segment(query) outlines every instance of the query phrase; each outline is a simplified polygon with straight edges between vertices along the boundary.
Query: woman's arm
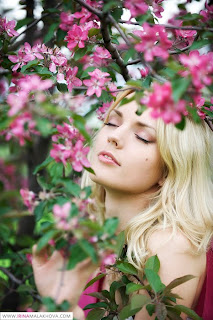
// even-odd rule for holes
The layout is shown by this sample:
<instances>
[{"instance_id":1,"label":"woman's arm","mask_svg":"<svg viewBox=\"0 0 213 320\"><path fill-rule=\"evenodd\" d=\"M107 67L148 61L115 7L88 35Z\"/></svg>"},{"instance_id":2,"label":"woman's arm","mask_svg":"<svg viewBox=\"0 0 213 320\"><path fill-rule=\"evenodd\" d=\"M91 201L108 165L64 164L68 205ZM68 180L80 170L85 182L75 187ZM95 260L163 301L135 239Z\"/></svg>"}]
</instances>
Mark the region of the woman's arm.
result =
<instances>
[{"instance_id":1,"label":"woman's arm","mask_svg":"<svg viewBox=\"0 0 213 320\"><path fill-rule=\"evenodd\" d=\"M200 283L200 279L203 278L203 273L205 273L206 261L206 254L198 255L194 256L191 252L191 246L189 242L180 232L174 236L170 240L171 232L167 230L163 231L158 231L153 233L149 240L149 247L150 255L154 255L157 254L160 261L160 266L159 275L163 283L167 285L176 278L189 274L197 277L175 288L173 292L179 295L184 300L177 300L177 303L192 308L195 306L195 299L202 286L202 283ZM140 312L135 315L135 320L142 320L155 319L156 316L150 317L144 307ZM186 319L188 317L181 314L182 319Z\"/></svg>"}]
</instances>

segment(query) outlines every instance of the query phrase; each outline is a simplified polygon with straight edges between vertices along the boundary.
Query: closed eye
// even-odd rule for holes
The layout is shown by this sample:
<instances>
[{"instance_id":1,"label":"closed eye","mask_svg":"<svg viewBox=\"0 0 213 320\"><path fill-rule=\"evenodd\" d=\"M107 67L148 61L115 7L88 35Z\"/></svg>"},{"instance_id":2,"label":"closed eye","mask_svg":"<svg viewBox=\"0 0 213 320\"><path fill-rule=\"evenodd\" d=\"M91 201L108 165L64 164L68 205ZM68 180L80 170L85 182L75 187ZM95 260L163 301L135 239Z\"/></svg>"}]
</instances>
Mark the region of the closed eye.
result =
<instances>
[{"instance_id":1,"label":"closed eye","mask_svg":"<svg viewBox=\"0 0 213 320\"><path fill-rule=\"evenodd\" d=\"M142 141L146 144L152 143L150 141L146 140L139 136L140 135L135 134L136 138Z\"/></svg>"},{"instance_id":2,"label":"closed eye","mask_svg":"<svg viewBox=\"0 0 213 320\"><path fill-rule=\"evenodd\" d=\"M119 126L112 123L108 122L109 123L104 123L104 125L112 126L117 127Z\"/></svg>"}]
</instances>

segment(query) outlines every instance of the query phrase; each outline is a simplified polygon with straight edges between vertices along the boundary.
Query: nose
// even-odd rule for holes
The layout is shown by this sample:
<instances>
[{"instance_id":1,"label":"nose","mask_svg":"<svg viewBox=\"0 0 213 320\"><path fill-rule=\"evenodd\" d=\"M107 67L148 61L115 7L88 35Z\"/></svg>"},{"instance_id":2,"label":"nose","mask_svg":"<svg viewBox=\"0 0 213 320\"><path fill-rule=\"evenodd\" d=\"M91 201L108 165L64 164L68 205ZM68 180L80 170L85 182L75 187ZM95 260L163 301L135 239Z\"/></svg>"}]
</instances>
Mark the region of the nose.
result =
<instances>
[{"instance_id":1,"label":"nose","mask_svg":"<svg viewBox=\"0 0 213 320\"><path fill-rule=\"evenodd\" d=\"M123 138L122 134L119 130L119 128L117 128L117 129L110 133L107 140L109 141L107 142L113 145L118 149L122 148L123 146Z\"/></svg>"}]
</instances>

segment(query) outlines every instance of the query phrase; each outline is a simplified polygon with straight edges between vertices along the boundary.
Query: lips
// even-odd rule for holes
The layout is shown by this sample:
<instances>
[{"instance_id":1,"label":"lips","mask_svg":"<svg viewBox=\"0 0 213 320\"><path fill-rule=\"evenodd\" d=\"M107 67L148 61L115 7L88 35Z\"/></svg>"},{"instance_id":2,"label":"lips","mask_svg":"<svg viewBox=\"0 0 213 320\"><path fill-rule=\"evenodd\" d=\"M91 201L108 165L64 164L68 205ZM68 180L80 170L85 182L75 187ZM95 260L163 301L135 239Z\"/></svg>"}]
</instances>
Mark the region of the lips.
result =
<instances>
[{"instance_id":1,"label":"lips","mask_svg":"<svg viewBox=\"0 0 213 320\"><path fill-rule=\"evenodd\" d=\"M109 152L105 151L101 151L98 155L99 159L104 162L109 163L115 164L119 166L120 166L120 164L114 156Z\"/></svg>"}]
</instances>

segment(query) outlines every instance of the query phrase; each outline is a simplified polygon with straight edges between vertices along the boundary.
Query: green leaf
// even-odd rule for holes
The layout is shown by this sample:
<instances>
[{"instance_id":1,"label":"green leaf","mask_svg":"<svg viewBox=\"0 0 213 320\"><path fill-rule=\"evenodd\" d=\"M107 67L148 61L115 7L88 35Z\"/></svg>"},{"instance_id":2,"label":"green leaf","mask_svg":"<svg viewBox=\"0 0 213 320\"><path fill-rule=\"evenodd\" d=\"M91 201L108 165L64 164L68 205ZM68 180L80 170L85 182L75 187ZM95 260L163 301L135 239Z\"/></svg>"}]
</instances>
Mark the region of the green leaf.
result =
<instances>
[{"instance_id":1,"label":"green leaf","mask_svg":"<svg viewBox=\"0 0 213 320\"><path fill-rule=\"evenodd\" d=\"M47 203L43 201L41 202L36 206L34 210L34 214L36 219L36 223L37 222L42 218L43 214L46 204Z\"/></svg>"},{"instance_id":2,"label":"green leaf","mask_svg":"<svg viewBox=\"0 0 213 320\"><path fill-rule=\"evenodd\" d=\"M84 170L88 171L90 173L95 174L94 170L90 167L85 167L84 165Z\"/></svg>"},{"instance_id":3,"label":"green leaf","mask_svg":"<svg viewBox=\"0 0 213 320\"><path fill-rule=\"evenodd\" d=\"M38 130L42 135L42 136L46 137L52 134L53 130L52 124L48 119L44 118L40 118L42 117L36 119L36 125L38 129Z\"/></svg>"},{"instance_id":4,"label":"green leaf","mask_svg":"<svg viewBox=\"0 0 213 320\"><path fill-rule=\"evenodd\" d=\"M68 89L66 84L62 83L57 83L57 88L59 91L63 93L64 92L68 92Z\"/></svg>"},{"instance_id":5,"label":"green leaf","mask_svg":"<svg viewBox=\"0 0 213 320\"><path fill-rule=\"evenodd\" d=\"M121 282L115 281L114 280L110 287L110 295L112 300L113 298L113 302L115 299L115 292L121 287L125 285Z\"/></svg>"},{"instance_id":6,"label":"green leaf","mask_svg":"<svg viewBox=\"0 0 213 320\"><path fill-rule=\"evenodd\" d=\"M70 255L67 266L67 270L71 270L71 269L75 268L76 264L82 261L88 257L88 256L84 250L83 250L79 244L80 243L75 243L75 244L71 246L70 251L71 254Z\"/></svg>"},{"instance_id":7,"label":"green leaf","mask_svg":"<svg viewBox=\"0 0 213 320\"><path fill-rule=\"evenodd\" d=\"M23 18L25 19L18 20L18 21L15 28L17 30L21 28L23 26L27 25L34 20L32 19L34 18Z\"/></svg>"},{"instance_id":8,"label":"green leaf","mask_svg":"<svg viewBox=\"0 0 213 320\"><path fill-rule=\"evenodd\" d=\"M106 297L100 292L94 292L87 294L88 295L96 298L100 300L103 300L107 302L108 301Z\"/></svg>"},{"instance_id":9,"label":"green leaf","mask_svg":"<svg viewBox=\"0 0 213 320\"><path fill-rule=\"evenodd\" d=\"M57 235L58 231L59 230L50 230L46 232L39 240L37 246L37 251L39 251L45 247L48 243L49 240L54 238Z\"/></svg>"},{"instance_id":10,"label":"green leaf","mask_svg":"<svg viewBox=\"0 0 213 320\"><path fill-rule=\"evenodd\" d=\"M176 124L175 125L176 128L180 130L183 130L184 129L186 124L186 120L184 116L182 116L182 118L180 122Z\"/></svg>"},{"instance_id":11,"label":"green leaf","mask_svg":"<svg viewBox=\"0 0 213 320\"><path fill-rule=\"evenodd\" d=\"M152 257L148 258L145 265L145 269L150 269L156 272L157 274L160 268L160 262L156 254L155 256L154 256L150 256Z\"/></svg>"},{"instance_id":12,"label":"green leaf","mask_svg":"<svg viewBox=\"0 0 213 320\"><path fill-rule=\"evenodd\" d=\"M34 68L37 74L41 75L42 76L52 76L53 74L54 73L50 72L48 68L43 66L35 66L35 68Z\"/></svg>"},{"instance_id":13,"label":"green leaf","mask_svg":"<svg viewBox=\"0 0 213 320\"><path fill-rule=\"evenodd\" d=\"M197 315L196 312L187 307L183 305L175 305L173 308L184 313L190 317L191 319L196 320L202 320L202 318Z\"/></svg>"},{"instance_id":14,"label":"green leaf","mask_svg":"<svg viewBox=\"0 0 213 320\"><path fill-rule=\"evenodd\" d=\"M54 36L54 34L59 25L59 22L55 22L57 23L52 23L49 27L48 31L44 37L44 38L43 42L45 43L50 41Z\"/></svg>"},{"instance_id":15,"label":"green leaf","mask_svg":"<svg viewBox=\"0 0 213 320\"><path fill-rule=\"evenodd\" d=\"M80 132L86 139L89 143L91 141L91 137L87 131L87 129L85 127L86 122L85 120L82 116L75 114L72 115L73 120L73 124Z\"/></svg>"},{"instance_id":16,"label":"green leaf","mask_svg":"<svg viewBox=\"0 0 213 320\"><path fill-rule=\"evenodd\" d=\"M182 96L186 91L187 90L189 85L191 82L191 80L190 79L186 77L187 78L180 78L172 80L172 84L173 96L174 101L177 102Z\"/></svg>"},{"instance_id":17,"label":"green leaf","mask_svg":"<svg viewBox=\"0 0 213 320\"><path fill-rule=\"evenodd\" d=\"M160 278L158 274L154 271L149 269L145 269L144 271L147 279L150 285L155 292L158 292L164 289L165 287L166 286L162 283Z\"/></svg>"},{"instance_id":18,"label":"green leaf","mask_svg":"<svg viewBox=\"0 0 213 320\"><path fill-rule=\"evenodd\" d=\"M171 290L176 287L196 277L192 275L187 275L180 277L175 279L175 280L172 281L166 286L165 291L170 290Z\"/></svg>"},{"instance_id":19,"label":"green leaf","mask_svg":"<svg viewBox=\"0 0 213 320\"><path fill-rule=\"evenodd\" d=\"M191 21L196 20L196 21L202 18L202 15L200 15L196 13L190 14L192 13L187 13L187 14L182 16L182 15L177 17L176 19Z\"/></svg>"},{"instance_id":20,"label":"green leaf","mask_svg":"<svg viewBox=\"0 0 213 320\"><path fill-rule=\"evenodd\" d=\"M85 290L94 283L102 278L106 276L107 275L102 273L100 274L87 283L84 289Z\"/></svg>"},{"instance_id":21,"label":"green leaf","mask_svg":"<svg viewBox=\"0 0 213 320\"><path fill-rule=\"evenodd\" d=\"M36 166L36 167L33 172L34 175L38 173L39 171L43 169L49 164L55 160L51 157L49 155L40 165Z\"/></svg>"},{"instance_id":22,"label":"green leaf","mask_svg":"<svg viewBox=\"0 0 213 320\"><path fill-rule=\"evenodd\" d=\"M88 35L89 38L95 35L101 34L100 33L100 29L95 28L91 28L90 30L89 28Z\"/></svg>"},{"instance_id":23,"label":"green leaf","mask_svg":"<svg viewBox=\"0 0 213 320\"><path fill-rule=\"evenodd\" d=\"M91 310L88 314L86 318L86 320L101 320L104 315L106 311L107 310L101 309L95 309Z\"/></svg>"},{"instance_id":24,"label":"green leaf","mask_svg":"<svg viewBox=\"0 0 213 320\"><path fill-rule=\"evenodd\" d=\"M145 295L139 294L137 294L133 296L130 303L131 304L131 308L132 310L140 308L141 309L145 305L151 301L150 297L149 297Z\"/></svg>"},{"instance_id":25,"label":"green leaf","mask_svg":"<svg viewBox=\"0 0 213 320\"><path fill-rule=\"evenodd\" d=\"M115 9L111 11L111 14L116 21L118 21L121 17L123 13L123 8L122 7L119 7L115 8Z\"/></svg>"},{"instance_id":26,"label":"green leaf","mask_svg":"<svg viewBox=\"0 0 213 320\"><path fill-rule=\"evenodd\" d=\"M128 283L126 287L126 294L130 294L131 293L139 290L144 288L145 287L140 284L132 283Z\"/></svg>"},{"instance_id":27,"label":"green leaf","mask_svg":"<svg viewBox=\"0 0 213 320\"><path fill-rule=\"evenodd\" d=\"M114 70L119 73L121 73L121 70L117 63L113 62L111 64L110 62L110 67Z\"/></svg>"},{"instance_id":28,"label":"green leaf","mask_svg":"<svg viewBox=\"0 0 213 320\"><path fill-rule=\"evenodd\" d=\"M146 307L146 309L149 315L152 316L155 311L155 305L153 304L147 304Z\"/></svg>"},{"instance_id":29,"label":"green leaf","mask_svg":"<svg viewBox=\"0 0 213 320\"><path fill-rule=\"evenodd\" d=\"M126 64L129 60L131 57L133 59L136 53L136 50L133 48L128 49L125 53L124 58L124 63Z\"/></svg>"},{"instance_id":30,"label":"green leaf","mask_svg":"<svg viewBox=\"0 0 213 320\"><path fill-rule=\"evenodd\" d=\"M120 258L120 256L122 252L125 242L125 233L123 230L122 233L121 231L117 237L116 250L117 257Z\"/></svg>"},{"instance_id":31,"label":"green leaf","mask_svg":"<svg viewBox=\"0 0 213 320\"><path fill-rule=\"evenodd\" d=\"M76 197L79 197L81 190L80 186L76 183L71 180L69 179L71 178L65 178L57 180L57 183L61 184L60 183L64 185L65 191L69 192L70 193Z\"/></svg>"},{"instance_id":32,"label":"green leaf","mask_svg":"<svg viewBox=\"0 0 213 320\"><path fill-rule=\"evenodd\" d=\"M202 47L210 44L210 40L208 39L202 39L204 40L196 41L191 45L191 46L189 50L196 50L202 48Z\"/></svg>"},{"instance_id":33,"label":"green leaf","mask_svg":"<svg viewBox=\"0 0 213 320\"><path fill-rule=\"evenodd\" d=\"M39 64L40 61L37 59L33 59L35 60L30 61L25 65L21 68L21 73L25 73L26 70L35 66Z\"/></svg>"},{"instance_id":34,"label":"green leaf","mask_svg":"<svg viewBox=\"0 0 213 320\"><path fill-rule=\"evenodd\" d=\"M17 290L17 292L32 292L32 287L28 285L24 284L23 284L19 286Z\"/></svg>"},{"instance_id":35,"label":"green leaf","mask_svg":"<svg viewBox=\"0 0 213 320\"><path fill-rule=\"evenodd\" d=\"M80 246L85 252L88 256L90 256L93 262L93 263L97 263L98 259L97 254L95 248L91 245L93 244L89 243L86 239L82 239L78 241Z\"/></svg>"},{"instance_id":36,"label":"green leaf","mask_svg":"<svg viewBox=\"0 0 213 320\"><path fill-rule=\"evenodd\" d=\"M108 306L108 304L104 302L98 302L96 303L92 303L87 305L82 309L84 310L91 309L96 308L94 309L101 308L107 308Z\"/></svg>"},{"instance_id":37,"label":"green leaf","mask_svg":"<svg viewBox=\"0 0 213 320\"><path fill-rule=\"evenodd\" d=\"M110 218L105 220L103 228L104 232L105 233L109 235L110 236L114 235L116 230L117 230L119 222L119 219L116 217L112 217L114 218Z\"/></svg>"},{"instance_id":38,"label":"green leaf","mask_svg":"<svg viewBox=\"0 0 213 320\"><path fill-rule=\"evenodd\" d=\"M77 49L74 55L74 60L76 61L80 59L85 56L86 52L85 48L80 48L78 49Z\"/></svg>"},{"instance_id":39,"label":"green leaf","mask_svg":"<svg viewBox=\"0 0 213 320\"><path fill-rule=\"evenodd\" d=\"M137 269L131 264L127 262L119 262L119 260L116 264L116 267L121 271L124 273L129 274L137 275L138 273Z\"/></svg>"},{"instance_id":40,"label":"green leaf","mask_svg":"<svg viewBox=\"0 0 213 320\"><path fill-rule=\"evenodd\" d=\"M142 89L143 87L143 81L141 80L129 80L128 82L127 80L127 85L138 88Z\"/></svg>"}]
</instances>

